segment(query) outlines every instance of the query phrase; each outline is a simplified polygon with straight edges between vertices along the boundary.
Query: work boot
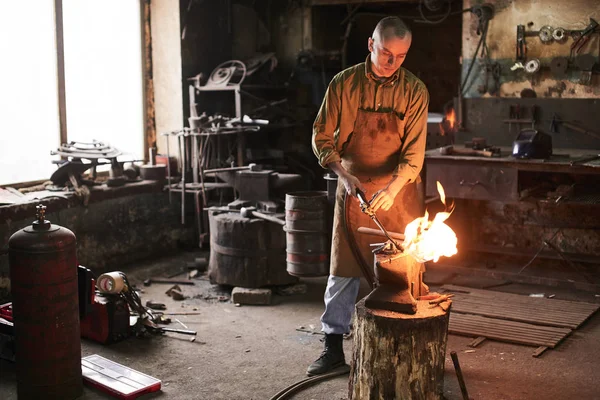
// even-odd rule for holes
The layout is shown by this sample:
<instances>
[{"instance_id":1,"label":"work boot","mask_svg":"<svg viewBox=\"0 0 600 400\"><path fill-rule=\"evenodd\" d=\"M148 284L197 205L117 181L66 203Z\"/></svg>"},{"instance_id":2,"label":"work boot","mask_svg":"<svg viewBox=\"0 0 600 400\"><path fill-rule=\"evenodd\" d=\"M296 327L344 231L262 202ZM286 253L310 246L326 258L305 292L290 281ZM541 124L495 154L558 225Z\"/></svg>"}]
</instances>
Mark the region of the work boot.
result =
<instances>
[{"instance_id":1,"label":"work boot","mask_svg":"<svg viewBox=\"0 0 600 400\"><path fill-rule=\"evenodd\" d=\"M345 360L343 350L343 334L325 334L325 342L324 349L319 358L310 365L307 370L307 376L320 375L326 373L334 369L345 365Z\"/></svg>"}]
</instances>

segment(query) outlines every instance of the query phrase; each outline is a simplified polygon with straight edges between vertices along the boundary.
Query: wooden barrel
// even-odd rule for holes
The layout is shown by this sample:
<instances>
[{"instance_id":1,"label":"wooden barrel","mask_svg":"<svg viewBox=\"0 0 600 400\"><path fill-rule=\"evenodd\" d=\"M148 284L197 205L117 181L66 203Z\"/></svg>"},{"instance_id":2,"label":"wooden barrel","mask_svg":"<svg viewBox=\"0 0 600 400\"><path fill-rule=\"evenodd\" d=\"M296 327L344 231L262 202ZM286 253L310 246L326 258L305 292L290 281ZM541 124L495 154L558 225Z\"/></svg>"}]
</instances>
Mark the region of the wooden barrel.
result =
<instances>
[{"instance_id":1,"label":"wooden barrel","mask_svg":"<svg viewBox=\"0 0 600 400\"><path fill-rule=\"evenodd\" d=\"M260 219L243 217L237 212L228 212L217 209L209 209L210 238L209 278L212 283L250 288L257 288L272 285L284 285L296 282L297 278L289 275L285 268L285 234L280 225Z\"/></svg>"},{"instance_id":2,"label":"wooden barrel","mask_svg":"<svg viewBox=\"0 0 600 400\"><path fill-rule=\"evenodd\" d=\"M327 276L329 272L329 261L331 230L328 223L329 215L327 192L323 191L305 191L286 194L285 214L286 224L284 228L286 235L287 271L290 275L304 277Z\"/></svg>"}]
</instances>

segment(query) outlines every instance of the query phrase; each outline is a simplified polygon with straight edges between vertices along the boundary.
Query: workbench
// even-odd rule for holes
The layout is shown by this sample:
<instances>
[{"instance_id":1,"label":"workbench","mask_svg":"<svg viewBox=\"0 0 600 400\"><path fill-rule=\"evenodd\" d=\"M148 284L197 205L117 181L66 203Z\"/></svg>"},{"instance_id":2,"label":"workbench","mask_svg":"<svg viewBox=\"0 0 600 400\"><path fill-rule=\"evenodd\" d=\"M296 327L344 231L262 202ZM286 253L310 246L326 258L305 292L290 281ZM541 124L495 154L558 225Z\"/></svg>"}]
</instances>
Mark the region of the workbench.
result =
<instances>
[{"instance_id":1,"label":"workbench","mask_svg":"<svg viewBox=\"0 0 600 400\"><path fill-rule=\"evenodd\" d=\"M600 154L600 149L554 149L552 157L547 160L517 159L511 156L511 147L501 147L500 157L442 155L438 148L426 151L423 175L426 196L433 198L438 196L436 181L441 183L447 196L456 206L447 223L457 232L459 252L457 256L442 261L446 271L451 264L454 272L470 263L469 273L517 282L573 287L583 290L596 290L600 285L582 275L580 263L597 266L600 260L600 159L571 165L572 161L588 156ZM483 253L515 257L515 264L500 271L477 262L473 256ZM523 265L537 257L561 261L561 265L545 262L530 266L522 273ZM597 270L592 267L585 270L590 274L597 274ZM431 201L432 210L442 205Z\"/></svg>"},{"instance_id":2,"label":"workbench","mask_svg":"<svg viewBox=\"0 0 600 400\"><path fill-rule=\"evenodd\" d=\"M600 183L600 159L571 165L572 162L584 157L600 154L600 150L588 149L553 149L553 156L549 159L518 159L511 156L511 147L500 147L501 153L499 157L491 157L452 155L442 155L438 149L428 150L425 155L425 196L437 196L436 180L440 182L444 188L446 196L453 198L481 200L491 200L507 202L518 201L523 198L523 192L533 187L532 182L537 181L531 177L541 177L545 175L558 174L578 175L580 180Z\"/></svg>"}]
</instances>

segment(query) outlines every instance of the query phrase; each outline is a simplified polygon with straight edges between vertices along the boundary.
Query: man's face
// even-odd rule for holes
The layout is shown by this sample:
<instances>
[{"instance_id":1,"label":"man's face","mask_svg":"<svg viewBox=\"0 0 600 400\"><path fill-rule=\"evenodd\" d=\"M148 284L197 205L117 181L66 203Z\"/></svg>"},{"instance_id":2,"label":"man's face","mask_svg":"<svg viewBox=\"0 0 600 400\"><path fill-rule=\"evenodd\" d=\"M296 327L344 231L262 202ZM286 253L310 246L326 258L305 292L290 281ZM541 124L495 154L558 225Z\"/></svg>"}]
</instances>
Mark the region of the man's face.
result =
<instances>
[{"instance_id":1,"label":"man's face","mask_svg":"<svg viewBox=\"0 0 600 400\"><path fill-rule=\"evenodd\" d=\"M373 71L378 77L389 77L401 66L404 61L411 44L411 35L407 34L404 38L399 38L389 34L386 40L379 37L369 38L368 43L368 48L371 54L371 59ZM380 35L384 37L387 35Z\"/></svg>"}]
</instances>

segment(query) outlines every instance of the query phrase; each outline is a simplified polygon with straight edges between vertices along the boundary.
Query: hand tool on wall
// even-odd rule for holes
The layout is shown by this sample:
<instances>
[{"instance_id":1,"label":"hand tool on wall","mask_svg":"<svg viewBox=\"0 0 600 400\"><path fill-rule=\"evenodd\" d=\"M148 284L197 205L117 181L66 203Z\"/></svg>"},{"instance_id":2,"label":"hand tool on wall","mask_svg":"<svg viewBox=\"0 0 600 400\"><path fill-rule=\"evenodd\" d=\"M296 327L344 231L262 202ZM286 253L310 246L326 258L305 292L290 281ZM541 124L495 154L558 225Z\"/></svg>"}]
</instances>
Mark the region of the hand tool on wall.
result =
<instances>
[{"instance_id":1,"label":"hand tool on wall","mask_svg":"<svg viewBox=\"0 0 600 400\"><path fill-rule=\"evenodd\" d=\"M583 46L587 43L589 39L591 34L595 32L599 24L592 18L590 18L590 22L588 26L580 33L578 38L575 40L571 46L571 58L573 55L573 53L579 53Z\"/></svg>"},{"instance_id":2,"label":"hand tool on wall","mask_svg":"<svg viewBox=\"0 0 600 400\"><path fill-rule=\"evenodd\" d=\"M575 124L571 121L565 120L560 119L557 113L553 113L553 114L549 129L550 129L551 133L558 133L558 124L560 124L567 128L577 132L582 133L600 140L600 132L591 131L581 126Z\"/></svg>"},{"instance_id":3,"label":"hand tool on wall","mask_svg":"<svg viewBox=\"0 0 600 400\"><path fill-rule=\"evenodd\" d=\"M516 44L516 61L524 61L526 56L526 51L527 51L526 47L525 36L525 25L517 25Z\"/></svg>"}]
</instances>

